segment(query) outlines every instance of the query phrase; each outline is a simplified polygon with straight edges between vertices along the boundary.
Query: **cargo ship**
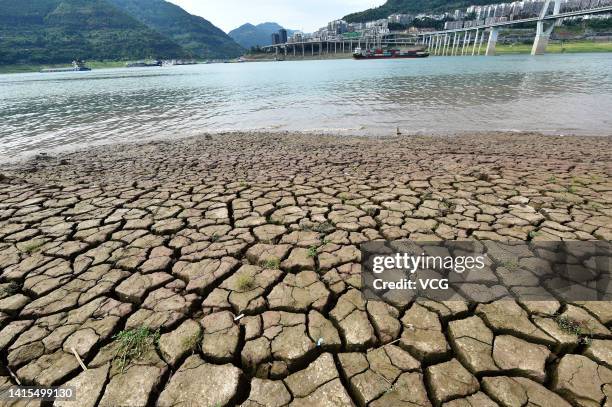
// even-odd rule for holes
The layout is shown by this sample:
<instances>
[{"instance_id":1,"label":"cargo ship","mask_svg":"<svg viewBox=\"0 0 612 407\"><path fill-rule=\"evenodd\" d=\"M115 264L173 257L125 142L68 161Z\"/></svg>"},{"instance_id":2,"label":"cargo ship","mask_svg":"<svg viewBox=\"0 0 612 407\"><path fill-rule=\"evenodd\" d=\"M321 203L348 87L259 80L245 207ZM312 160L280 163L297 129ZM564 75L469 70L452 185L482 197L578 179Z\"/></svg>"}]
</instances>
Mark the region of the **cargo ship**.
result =
<instances>
[{"instance_id":1,"label":"cargo ship","mask_svg":"<svg viewBox=\"0 0 612 407\"><path fill-rule=\"evenodd\" d=\"M162 65L162 61L158 60L153 60L151 61L142 61L130 62L126 63L126 67L128 68L149 67L161 67Z\"/></svg>"},{"instance_id":2,"label":"cargo ship","mask_svg":"<svg viewBox=\"0 0 612 407\"><path fill-rule=\"evenodd\" d=\"M65 72L91 71L91 68L89 68L85 66L85 62L81 60L74 60L72 63L72 67L58 68L46 68L41 70L42 73Z\"/></svg>"},{"instance_id":3,"label":"cargo ship","mask_svg":"<svg viewBox=\"0 0 612 407\"><path fill-rule=\"evenodd\" d=\"M353 59L382 59L405 58L424 58L429 56L428 52L421 48L417 49L405 50L405 51L397 49L377 49L371 50L369 49L363 50L357 47L353 53Z\"/></svg>"}]
</instances>

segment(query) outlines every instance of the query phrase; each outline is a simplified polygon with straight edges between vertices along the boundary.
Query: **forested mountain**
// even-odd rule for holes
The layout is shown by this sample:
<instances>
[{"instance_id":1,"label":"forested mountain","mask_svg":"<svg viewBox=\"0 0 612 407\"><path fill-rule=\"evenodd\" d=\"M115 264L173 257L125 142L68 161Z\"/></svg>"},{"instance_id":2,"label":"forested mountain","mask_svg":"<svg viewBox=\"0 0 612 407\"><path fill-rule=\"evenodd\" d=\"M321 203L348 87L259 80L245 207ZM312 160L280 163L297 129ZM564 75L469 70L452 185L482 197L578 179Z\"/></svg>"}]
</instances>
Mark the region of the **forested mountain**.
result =
<instances>
[{"instance_id":1,"label":"forested mountain","mask_svg":"<svg viewBox=\"0 0 612 407\"><path fill-rule=\"evenodd\" d=\"M283 28L283 27L276 23L272 22L268 22L255 25L247 23L229 32L229 36L235 40L239 44L243 47L248 49L252 47L270 45L271 43L271 35ZM296 31L287 29L288 35L291 35Z\"/></svg>"},{"instance_id":2,"label":"forested mountain","mask_svg":"<svg viewBox=\"0 0 612 407\"><path fill-rule=\"evenodd\" d=\"M229 36L204 18L190 14L178 6L163 0L106 0L153 29L174 41L196 56L203 58L221 58L236 57L242 54L244 50Z\"/></svg>"},{"instance_id":3,"label":"forested mountain","mask_svg":"<svg viewBox=\"0 0 612 407\"><path fill-rule=\"evenodd\" d=\"M182 58L187 57L210 58L228 58L240 55L243 49L222 31L203 18L190 15L179 7L161 0L0 0L0 65L68 63L76 58L88 60L123 60L151 58Z\"/></svg>"},{"instance_id":4,"label":"forested mountain","mask_svg":"<svg viewBox=\"0 0 612 407\"><path fill-rule=\"evenodd\" d=\"M494 0L387 0L383 5L360 12L349 14L343 18L348 22L365 22L385 18L394 13L401 13L414 14L453 10L459 8L463 8L474 5L494 4Z\"/></svg>"},{"instance_id":5,"label":"forested mountain","mask_svg":"<svg viewBox=\"0 0 612 407\"><path fill-rule=\"evenodd\" d=\"M88 59L121 59L159 57L171 58L188 55L180 46L103 0L30 0L24 1L0 0L0 64L20 64L67 63L75 58Z\"/></svg>"}]
</instances>

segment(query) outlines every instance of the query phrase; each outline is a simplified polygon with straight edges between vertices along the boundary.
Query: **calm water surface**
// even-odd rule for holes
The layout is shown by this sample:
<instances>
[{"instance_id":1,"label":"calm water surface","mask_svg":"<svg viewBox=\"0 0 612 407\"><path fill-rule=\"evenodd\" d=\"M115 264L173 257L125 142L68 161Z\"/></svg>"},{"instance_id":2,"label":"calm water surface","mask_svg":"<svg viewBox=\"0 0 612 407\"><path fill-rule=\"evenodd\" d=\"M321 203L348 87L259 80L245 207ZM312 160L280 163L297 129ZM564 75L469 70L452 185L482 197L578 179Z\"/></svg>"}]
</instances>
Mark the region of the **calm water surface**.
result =
<instances>
[{"instance_id":1,"label":"calm water surface","mask_svg":"<svg viewBox=\"0 0 612 407\"><path fill-rule=\"evenodd\" d=\"M346 134L393 135L397 127L408 133L424 132L437 134L495 130L531 130L561 134L612 134L612 54L575 54L570 55L475 57L436 57L420 60L353 61L345 60L224 64L155 68L95 70L91 72L0 75L0 160L8 160L29 153L103 143L179 137L210 132L233 130L292 130Z\"/></svg>"}]
</instances>

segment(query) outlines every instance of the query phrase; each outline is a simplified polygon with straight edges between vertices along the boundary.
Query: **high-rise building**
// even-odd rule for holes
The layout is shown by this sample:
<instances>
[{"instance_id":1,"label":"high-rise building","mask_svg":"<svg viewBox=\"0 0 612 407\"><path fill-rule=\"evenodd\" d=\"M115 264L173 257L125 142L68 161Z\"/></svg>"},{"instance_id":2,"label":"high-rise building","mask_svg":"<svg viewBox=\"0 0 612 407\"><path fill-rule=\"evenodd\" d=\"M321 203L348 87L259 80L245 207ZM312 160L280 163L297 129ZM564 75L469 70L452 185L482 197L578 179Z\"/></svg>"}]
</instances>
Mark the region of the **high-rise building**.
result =
<instances>
[{"instance_id":1,"label":"high-rise building","mask_svg":"<svg viewBox=\"0 0 612 407\"><path fill-rule=\"evenodd\" d=\"M272 45L275 45L281 43L280 41L280 37L279 33L275 33L271 34Z\"/></svg>"},{"instance_id":2,"label":"high-rise building","mask_svg":"<svg viewBox=\"0 0 612 407\"><path fill-rule=\"evenodd\" d=\"M279 39L279 43L286 43L287 41L288 36L287 35L287 30L285 29L281 29L278 31Z\"/></svg>"}]
</instances>

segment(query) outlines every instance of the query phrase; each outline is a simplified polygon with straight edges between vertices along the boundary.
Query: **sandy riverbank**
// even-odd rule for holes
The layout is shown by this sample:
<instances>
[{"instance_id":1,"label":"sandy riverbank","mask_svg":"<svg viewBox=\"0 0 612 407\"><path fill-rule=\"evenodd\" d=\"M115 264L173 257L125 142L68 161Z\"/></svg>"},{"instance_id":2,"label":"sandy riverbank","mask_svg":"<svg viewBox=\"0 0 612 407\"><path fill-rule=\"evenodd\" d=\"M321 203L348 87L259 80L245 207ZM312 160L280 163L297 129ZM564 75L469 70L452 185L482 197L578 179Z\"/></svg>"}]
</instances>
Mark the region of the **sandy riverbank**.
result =
<instances>
[{"instance_id":1,"label":"sandy riverbank","mask_svg":"<svg viewBox=\"0 0 612 407\"><path fill-rule=\"evenodd\" d=\"M611 393L612 308L606 303L577 304L496 302L481 304L420 302L397 308L359 297L359 243L375 239L460 239L578 240L612 239L612 137L558 137L529 134L486 134L451 137L402 136L389 138L372 138L271 134L232 134L195 137L173 141L107 146L53 156L41 156L23 163L0 165L0 356L23 383L87 385L76 405L174 405L187 398L203 405L329 405L332 395L339 405L419 405L488 406L495 400L528 400L542 406L599 405ZM116 355L126 353L121 339L144 326L162 335L144 335L153 345L125 365ZM77 351L90 369L82 373L72 350ZM0 369L0 386L11 381L7 369ZM589 326L588 343L580 330L566 328Z\"/></svg>"}]
</instances>

